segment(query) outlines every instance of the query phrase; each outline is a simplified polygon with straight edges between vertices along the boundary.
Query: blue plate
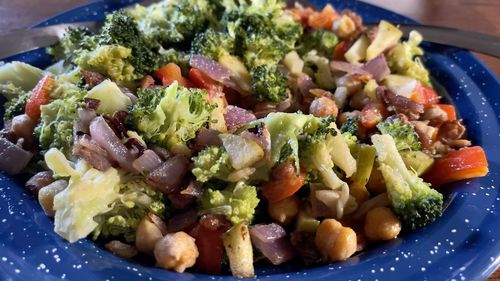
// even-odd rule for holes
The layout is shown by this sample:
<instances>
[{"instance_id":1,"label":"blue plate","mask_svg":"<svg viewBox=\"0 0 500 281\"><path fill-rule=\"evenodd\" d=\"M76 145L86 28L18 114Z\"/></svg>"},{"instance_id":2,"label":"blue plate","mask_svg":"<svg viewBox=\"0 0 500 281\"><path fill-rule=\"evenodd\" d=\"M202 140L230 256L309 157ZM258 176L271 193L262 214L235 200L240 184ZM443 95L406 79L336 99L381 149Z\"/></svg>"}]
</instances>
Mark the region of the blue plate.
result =
<instances>
[{"instance_id":1,"label":"blue plate","mask_svg":"<svg viewBox=\"0 0 500 281\"><path fill-rule=\"evenodd\" d=\"M268 268L257 268L258 280L397 280L447 280L486 279L500 264L500 245L497 232L500 228L498 213L500 199L498 190L500 163L500 81L482 62L466 51L430 44L425 46L427 53L426 64L437 81L445 87L465 122L472 142L485 148L489 161L490 171L488 177L455 183L445 188L449 204L443 216L434 223L425 228L363 252L345 262L308 269L299 269L291 267ZM187 273L181 274L145 266L113 256L89 240L83 240L70 245L53 232L53 223L43 212L34 198L25 192L21 180L0 175L0 280L58 280L62 279L77 280L193 280L234 280L228 276L211 276ZM59 23L103 19L104 13L117 9L135 1L108 1L90 4L58 15L40 24L47 25ZM349 8L361 14L369 22L381 20L414 22L409 19L380 8L356 1L336 0L330 2L338 9ZM46 66L51 62L42 49L10 58L10 60L20 60L42 67ZM311 1L319 7L324 5L327 1Z\"/></svg>"}]
</instances>

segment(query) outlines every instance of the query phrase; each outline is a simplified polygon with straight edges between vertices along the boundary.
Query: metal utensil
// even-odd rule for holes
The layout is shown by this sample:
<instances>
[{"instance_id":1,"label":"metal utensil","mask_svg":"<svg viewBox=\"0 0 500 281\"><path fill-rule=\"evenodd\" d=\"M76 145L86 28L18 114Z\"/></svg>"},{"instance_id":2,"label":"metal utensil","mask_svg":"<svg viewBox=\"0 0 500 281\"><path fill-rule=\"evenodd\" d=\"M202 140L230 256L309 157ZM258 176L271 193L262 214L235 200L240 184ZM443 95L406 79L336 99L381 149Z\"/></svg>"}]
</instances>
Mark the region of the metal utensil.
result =
<instances>
[{"instance_id":1,"label":"metal utensil","mask_svg":"<svg viewBox=\"0 0 500 281\"><path fill-rule=\"evenodd\" d=\"M102 22L95 21L93 22L80 22L68 24L60 24L26 30L21 30L0 36L0 58L4 58L40 48L49 46L59 41L64 34L67 28L72 27L85 26L91 30L94 31L98 30L101 25L102 27Z\"/></svg>"},{"instance_id":2,"label":"metal utensil","mask_svg":"<svg viewBox=\"0 0 500 281\"><path fill-rule=\"evenodd\" d=\"M466 49L493 56L500 57L500 36L496 36L477 32L467 31L451 28L425 25L401 23L400 25L396 23L403 32L406 38L412 30L415 30L422 34L424 41ZM379 25L374 23L365 25L368 27Z\"/></svg>"},{"instance_id":3,"label":"metal utensil","mask_svg":"<svg viewBox=\"0 0 500 281\"><path fill-rule=\"evenodd\" d=\"M500 36L496 36L487 34L450 28L424 25L400 23L396 23L407 37L411 30L418 30L423 36L425 41L471 50L500 58ZM96 31L102 24L101 20L92 22L80 22L68 24L60 24L26 30L22 30L0 36L0 59L51 45L59 41L67 27L87 26L91 31ZM367 26L373 26L377 24L367 24Z\"/></svg>"}]
</instances>

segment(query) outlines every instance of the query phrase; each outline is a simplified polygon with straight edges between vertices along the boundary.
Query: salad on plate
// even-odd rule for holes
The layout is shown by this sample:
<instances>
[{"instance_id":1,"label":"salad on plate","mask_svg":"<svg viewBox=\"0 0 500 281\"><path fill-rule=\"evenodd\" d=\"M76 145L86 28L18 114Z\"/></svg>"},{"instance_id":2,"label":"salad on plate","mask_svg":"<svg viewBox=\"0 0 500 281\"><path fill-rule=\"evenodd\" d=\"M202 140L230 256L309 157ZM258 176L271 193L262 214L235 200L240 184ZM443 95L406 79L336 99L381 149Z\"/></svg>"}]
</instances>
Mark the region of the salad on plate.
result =
<instances>
[{"instance_id":1,"label":"salad on plate","mask_svg":"<svg viewBox=\"0 0 500 281\"><path fill-rule=\"evenodd\" d=\"M0 135L0 169L8 174L29 176L25 186L38 200L44 212L54 219L54 231L70 243L89 237L119 257L154 261L156 266L179 272L189 270L220 275L228 270L236 277L254 277L254 264L270 263L275 266L295 260L309 266L345 260L371 246L433 223L443 212L443 196L439 187L452 182L487 175L488 165L484 151L467 139L466 128L452 104L447 104L432 86L436 84L422 62L421 35L414 30L406 40L398 27L386 21L371 29L365 27L360 16L350 10L337 11L330 4L319 10L297 4L287 9L283 1L209 0L164 0L149 6L136 5L107 15L102 30L94 33L85 28L69 29L59 43L47 49L55 63L44 70L15 60L0 66L0 91L6 99L3 130Z\"/></svg>"}]
</instances>

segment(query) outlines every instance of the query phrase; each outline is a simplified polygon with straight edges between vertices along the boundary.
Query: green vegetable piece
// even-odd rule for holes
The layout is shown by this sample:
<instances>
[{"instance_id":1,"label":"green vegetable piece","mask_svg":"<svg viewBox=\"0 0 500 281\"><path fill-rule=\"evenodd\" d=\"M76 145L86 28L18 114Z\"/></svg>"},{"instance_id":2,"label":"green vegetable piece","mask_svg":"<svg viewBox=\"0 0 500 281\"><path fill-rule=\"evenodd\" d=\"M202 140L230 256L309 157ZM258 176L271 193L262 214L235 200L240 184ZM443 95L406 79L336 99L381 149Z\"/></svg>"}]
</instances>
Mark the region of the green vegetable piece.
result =
<instances>
[{"instance_id":1,"label":"green vegetable piece","mask_svg":"<svg viewBox=\"0 0 500 281\"><path fill-rule=\"evenodd\" d=\"M418 57L424 54L423 50L419 46L423 39L421 35L416 31L411 31L409 37L408 41L400 43L389 52L387 60L390 68L392 72L414 78L427 85L431 86L429 71L427 70Z\"/></svg>"},{"instance_id":2,"label":"green vegetable piece","mask_svg":"<svg viewBox=\"0 0 500 281\"><path fill-rule=\"evenodd\" d=\"M146 7L138 5L128 11L138 24L139 29L144 35L147 41L151 41L166 46L176 43L187 42L194 37L194 35L206 29L206 27L214 18L211 7L206 0L187 0L173 1L163 0Z\"/></svg>"},{"instance_id":3,"label":"green vegetable piece","mask_svg":"<svg viewBox=\"0 0 500 281\"><path fill-rule=\"evenodd\" d=\"M335 88L335 80L332 72L330 66L330 62L328 58L318 55L317 51L313 50L303 56L304 64L305 62L304 72L308 74L309 76L313 77L318 86L321 88L329 90Z\"/></svg>"},{"instance_id":4,"label":"green vegetable piece","mask_svg":"<svg viewBox=\"0 0 500 281\"><path fill-rule=\"evenodd\" d=\"M200 54L204 56L208 57L214 60L218 60L221 56L233 54L235 46L235 38L228 33L220 32L216 31L212 29L209 29L202 33L198 33L193 40L191 44L191 53L196 54Z\"/></svg>"},{"instance_id":5,"label":"green vegetable piece","mask_svg":"<svg viewBox=\"0 0 500 281\"><path fill-rule=\"evenodd\" d=\"M132 103L129 97L126 96L115 83L109 80L105 80L90 90L85 97L88 98L96 99L100 101L99 105L96 110L97 113L102 114L112 114L118 111L127 111L127 107L131 105Z\"/></svg>"},{"instance_id":6,"label":"green vegetable piece","mask_svg":"<svg viewBox=\"0 0 500 281\"><path fill-rule=\"evenodd\" d=\"M75 242L80 239L84 238L94 230L99 225L93 218L109 211L111 204L120 197L115 188L121 180L116 169L110 168L103 172L92 168L88 169L74 170L68 168L58 169L53 171L60 176L62 171L67 170L71 176L68 187L59 193L54 198L55 222L54 231L71 243ZM65 161L64 156L56 151L55 155L59 155L57 158L58 163ZM49 167L56 167L61 164L53 165L49 164ZM52 161L49 157L46 161L52 163Z\"/></svg>"},{"instance_id":7,"label":"green vegetable piece","mask_svg":"<svg viewBox=\"0 0 500 281\"><path fill-rule=\"evenodd\" d=\"M67 158L72 158L73 132L73 127L74 121L78 119L78 108L82 105L83 99L87 92L80 89L75 85L67 83L63 83L54 91L58 91L59 98L46 105L41 106L41 116L40 121L35 128L35 136L38 138L39 144L42 149L42 153L49 148L57 148L61 150Z\"/></svg>"},{"instance_id":8,"label":"green vegetable piece","mask_svg":"<svg viewBox=\"0 0 500 281\"><path fill-rule=\"evenodd\" d=\"M188 89L180 86L175 82L167 88L153 89L139 89L138 94L138 102L133 105L129 112L130 122L137 132L141 134L144 140L166 146L170 149L182 153L189 152L185 143L196 136L196 132L206 124L214 107L208 103L206 98L207 94L205 90L193 89Z\"/></svg>"},{"instance_id":9,"label":"green vegetable piece","mask_svg":"<svg viewBox=\"0 0 500 281\"><path fill-rule=\"evenodd\" d=\"M243 182L239 182L222 190L205 189L205 190L201 199L200 209L200 213L205 214L219 214L223 215L234 224L237 224L241 222L250 223L252 220L257 206L259 202L257 195L257 190L255 186L248 185Z\"/></svg>"},{"instance_id":10,"label":"green vegetable piece","mask_svg":"<svg viewBox=\"0 0 500 281\"><path fill-rule=\"evenodd\" d=\"M399 41L403 35L402 31L395 26L384 20L381 20L378 26L378 30L377 34L374 39L368 47L366 51L366 60L370 60L374 58L378 55L382 53L389 48L395 46Z\"/></svg>"},{"instance_id":11,"label":"green vegetable piece","mask_svg":"<svg viewBox=\"0 0 500 281\"><path fill-rule=\"evenodd\" d=\"M434 160L432 157L421 151L406 151L401 151L400 154L405 164L408 169L413 171L419 176L423 174L429 170L433 166Z\"/></svg>"},{"instance_id":12,"label":"green vegetable piece","mask_svg":"<svg viewBox=\"0 0 500 281\"><path fill-rule=\"evenodd\" d=\"M391 117L377 124L377 127L382 134L387 134L393 137L397 147L398 151L407 150L419 151L422 150L420 139L414 129L412 125L408 123L403 123L399 118L395 118Z\"/></svg>"},{"instance_id":13,"label":"green vegetable piece","mask_svg":"<svg viewBox=\"0 0 500 281\"><path fill-rule=\"evenodd\" d=\"M162 193L149 186L141 177L134 177L130 179L125 179L125 183L120 183L117 187L120 197L112 205L112 209L108 212L97 217L94 219L100 224L93 230L93 239L100 237L106 238L115 237L119 238L123 237L128 242L135 242L135 236L137 228L141 220L149 213L155 214L161 218L163 218L166 210L165 199Z\"/></svg>"},{"instance_id":14,"label":"green vegetable piece","mask_svg":"<svg viewBox=\"0 0 500 281\"><path fill-rule=\"evenodd\" d=\"M288 91L287 81L286 77L274 66L262 65L255 68L252 73L252 92L255 97L260 101L267 101L275 103L278 103L288 98L289 90Z\"/></svg>"},{"instance_id":15,"label":"green vegetable piece","mask_svg":"<svg viewBox=\"0 0 500 281\"><path fill-rule=\"evenodd\" d=\"M253 250L248 227L245 223L242 222L235 225L222 236L223 242L229 261L229 265L233 276L240 278L248 278L254 276L253 255Z\"/></svg>"},{"instance_id":16,"label":"green vegetable piece","mask_svg":"<svg viewBox=\"0 0 500 281\"><path fill-rule=\"evenodd\" d=\"M372 135L371 140L377 151L377 157L380 170L386 183L387 193L394 211L401 221L403 226L412 230L426 225L436 220L442 213L443 195L431 187L413 172L407 169L403 160L398 151L393 138L389 135Z\"/></svg>"},{"instance_id":17,"label":"green vegetable piece","mask_svg":"<svg viewBox=\"0 0 500 281\"><path fill-rule=\"evenodd\" d=\"M12 84L16 87L20 88L24 91L31 91L43 76L42 70L38 68L22 62L16 61L0 65L0 84ZM6 95L6 99L11 99L13 96ZM10 92L5 92L4 95Z\"/></svg>"},{"instance_id":18,"label":"green vegetable piece","mask_svg":"<svg viewBox=\"0 0 500 281\"><path fill-rule=\"evenodd\" d=\"M4 120L11 120L12 118L25 112L25 106L27 101L31 95L31 92L27 91L24 91L20 88L16 87L12 84L5 85L0 85L0 92L2 95L10 97L10 99L4 103L5 111L4 116Z\"/></svg>"},{"instance_id":19,"label":"green vegetable piece","mask_svg":"<svg viewBox=\"0 0 500 281\"><path fill-rule=\"evenodd\" d=\"M366 58L367 49L370 43L369 42L368 38L363 33L355 42L344 55L345 59L350 63L358 63L365 60Z\"/></svg>"},{"instance_id":20,"label":"green vegetable piece","mask_svg":"<svg viewBox=\"0 0 500 281\"><path fill-rule=\"evenodd\" d=\"M358 145L357 153L356 158L356 173L351 177L352 182L359 184L362 186L366 185L371 175L372 170L374 165L376 154L376 150L373 146L361 144L362 145Z\"/></svg>"},{"instance_id":21,"label":"green vegetable piece","mask_svg":"<svg viewBox=\"0 0 500 281\"><path fill-rule=\"evenodd\" d=\"M237 170L248 167L263 158L264 152L261 146L254 141L245 138L237 135L229 134L220 134L219 136L223 143L223 145L229 156L232 166Z\"/></svg>"},{"instance_id":22,"label":"green vegetable piece","mask_svg":"<svg viewBox=\"0 0 500 281\"><path fill-rule=\"evenodd\" d=\"M92 34L87 27L69 27L66 31L62 39L56 44L52 46L47 48L47 53L53 57L58 60L72 61L82 50L89 50L94 48L96 43L94 38L91 37Z\"/></svg>"},{"instance_id":23,"label":"green vegetable piece","mask_svg":"<svg viewBox=\"0 0 500 281\"><path fill-rule=\"evenodd\" d=\"M75 63L83 69L88 69L93 70L110 77L114 81L121 85L125 85L130 86L133 82L135 80L139 78L134 71L135 69L128 59L132 57L132 50L128 48L118 45L102 45L91 51L82 51L79 56L75 59Z\"/></svg>"},{"instance_id":24,"label":"green vegetable piece","mask_svg":"<svg viewBox=\"0 0 500 281\"><path fill-rule=\"evenodd\" d=\"M307 53L312 50L316 50L319 55L327 57L332 57L334 49L338 43L338 39L336 35L332 32L324 29L312 29L301 38L301 42L297 49L298 53L302 55Z\"/></svg>"},{"instance_id":25,"label":"green vegetable piece","mask_svg":"<svg viewBox=\"0 0 500 281\"><path fill-rule=\"evenodd\" d=\"M208 146L203 150L195 157L192 158L194 163L194 167L192 170L193 175L196 177L197 181L204 183L209 181L210 179L214 178L227 181L228 175L234 172L229 156L223 147L213 146Z\"/></svg>"},{"instance_id":26,"label":"green vegetable piece","mask_svg":"<svg viewBox=\"0 0 500 281\"><path fill-rule=\"evenodd\" d=\"M315 232L320 223L320 221L307 214L305 211L300 211L297 217L296 225L296 229L299 231L311 232Z\"/></svg>"}]
</instances>

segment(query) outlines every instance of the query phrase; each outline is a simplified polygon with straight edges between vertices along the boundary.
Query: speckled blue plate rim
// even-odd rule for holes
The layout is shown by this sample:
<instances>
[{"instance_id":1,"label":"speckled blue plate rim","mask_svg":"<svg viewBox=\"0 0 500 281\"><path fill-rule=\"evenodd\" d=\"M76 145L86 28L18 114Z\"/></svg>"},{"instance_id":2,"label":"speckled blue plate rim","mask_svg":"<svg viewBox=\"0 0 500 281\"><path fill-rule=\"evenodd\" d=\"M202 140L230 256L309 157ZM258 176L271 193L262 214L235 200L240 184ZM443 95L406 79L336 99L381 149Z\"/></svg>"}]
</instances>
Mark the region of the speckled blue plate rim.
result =
<instances>
[{"instance_id":1,"label":"speckled blue plate rim","mask_svg":"<svg viewBox=\"0 0 500 281\"><path fill-rule=\"evenodd\" d=\"M292 266L257 268L257 280L328 280L332 279L347 280L484 280L498 267L500 248L497 232L500 227L498 212L500 197L496 186L499 181L500 156L498 152L500 147L500 80L480 61L467 51L425 43L427 65L433 75L447 90L469 130L469 134L474 144L483 146L488 156L491 172L487 177L453 184L445 188L444 192L449 194L447 210L437 222L416 232L370 249L344 262L310 269L294 270ZM58 280L62 279L77 280L208 280L237 280L228 276L211 276L190 273L180 274L145 266L115 257L87 239L70 245L54 233L52 221L46 217L35 200L22 189L22 181L2 175L0 179L0 280ZM137 1L107 1L93 3L62 13L38 25L102 19L104 13ZM386 20L414 22L412 20L375 6L356 1L330 1L338 9L349 8L363 15L366 21ZM43 66L51 62L42 49L9 58ZM310 1L317 6L323 6L327 1Z\"/></svg>"}]
</instances>

